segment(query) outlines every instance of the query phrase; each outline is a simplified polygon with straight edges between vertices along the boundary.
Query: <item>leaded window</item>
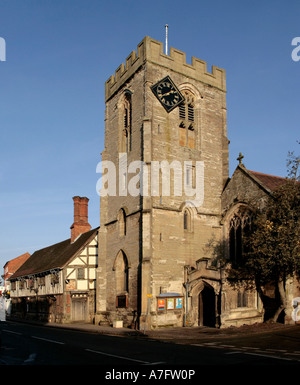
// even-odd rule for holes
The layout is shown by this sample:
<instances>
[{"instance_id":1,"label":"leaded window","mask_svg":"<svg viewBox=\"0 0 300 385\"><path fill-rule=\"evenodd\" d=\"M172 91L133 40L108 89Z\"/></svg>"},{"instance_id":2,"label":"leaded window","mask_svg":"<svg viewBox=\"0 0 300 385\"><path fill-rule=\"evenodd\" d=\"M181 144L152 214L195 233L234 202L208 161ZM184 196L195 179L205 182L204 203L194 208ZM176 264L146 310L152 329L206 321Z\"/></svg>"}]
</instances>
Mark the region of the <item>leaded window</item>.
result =
<instances>
[{"instance_id":1,"label":"leaded window","mask_svg":"<svg viewBox=\"0 0 300 385\"><path fill-rule=\"evenodd\" d=\"M236 264L243 261L243 255L246 251L245 242L245 236L249 233L251 229L252 219L252 215L251 211L245 208L240 208L232 217L230 221L229 232L229 249L230 259L233 264Z\"/></svg>"}]
</instances>

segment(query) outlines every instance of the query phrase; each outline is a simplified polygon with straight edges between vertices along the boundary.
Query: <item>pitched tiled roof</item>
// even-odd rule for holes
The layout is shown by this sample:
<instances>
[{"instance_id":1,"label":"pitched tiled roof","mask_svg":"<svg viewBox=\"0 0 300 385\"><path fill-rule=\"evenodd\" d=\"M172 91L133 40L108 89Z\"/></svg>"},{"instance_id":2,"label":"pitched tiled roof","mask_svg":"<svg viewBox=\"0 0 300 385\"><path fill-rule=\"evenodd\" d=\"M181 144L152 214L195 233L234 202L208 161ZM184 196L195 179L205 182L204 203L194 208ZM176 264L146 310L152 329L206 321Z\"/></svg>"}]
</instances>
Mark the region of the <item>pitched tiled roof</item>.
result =
<instances>
[{"instance_id":1,"label":"pitched tiled roof","mask_svg":"<svg viewBox=\"0 0 300 385\"><path fill-rule=\"evenodd\" d=\"M5 262L7 263L3 266L8 268L8 273L13 273L27 260L30 256L31 255L27 252L23 254L7 262Z\"/></svg>"},{"instance_id":2,"label":"pitched tiled roof","mask_svg":"<svg viewBox=\"0 0 300 385\"><path fill-rule=\"evenodd\" d=\"M249 172L266 188L271 191L273 191L277 188L281 186L283 184L287 182L287 178L276 176L265 174L249 170L246 170Z\"/></svg>"},{"instance_id":3,"label":"pitched tiled roof","mask_svg":"<svg viewBox=\"0 0 300 385\"><path fill-rule=\"evenodd\" d=\"M72 243L70 239L61 242L37 251L33 253L29 259L14 273L10 279L11 281L15 278L26 276L39 273L45 272L50 270L64 267L67 262L80 250L81 250L90 239L96 235L98 228L94 229L80 235L76 241Z\"/></svg>"}]
</instances>

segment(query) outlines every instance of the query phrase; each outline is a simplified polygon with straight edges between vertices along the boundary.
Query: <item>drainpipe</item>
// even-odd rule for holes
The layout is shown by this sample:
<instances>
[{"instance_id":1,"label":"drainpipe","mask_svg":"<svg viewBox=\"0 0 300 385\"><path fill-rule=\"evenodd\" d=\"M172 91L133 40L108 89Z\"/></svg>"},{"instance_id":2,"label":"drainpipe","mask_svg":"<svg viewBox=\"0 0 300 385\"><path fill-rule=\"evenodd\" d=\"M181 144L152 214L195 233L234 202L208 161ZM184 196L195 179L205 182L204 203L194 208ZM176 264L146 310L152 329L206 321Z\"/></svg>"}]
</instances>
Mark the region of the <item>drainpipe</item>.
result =
<instances>
[{"instance_id":1,"label":"drainpipe","mask_svg":"<svg viewBox=\"0 0 300 385\"><path fill-rule=\"evenodd\" d=\"M185 296L186 294L185 303L185 308L184 321L184 325L182 326L186 327L187 325L188 307L188 300L189 284L188 273L190 266L186 265L188 266L184 266L185 274L186 281L185 281L183 285L185 289Z\"/></svg>"}]
</instances>

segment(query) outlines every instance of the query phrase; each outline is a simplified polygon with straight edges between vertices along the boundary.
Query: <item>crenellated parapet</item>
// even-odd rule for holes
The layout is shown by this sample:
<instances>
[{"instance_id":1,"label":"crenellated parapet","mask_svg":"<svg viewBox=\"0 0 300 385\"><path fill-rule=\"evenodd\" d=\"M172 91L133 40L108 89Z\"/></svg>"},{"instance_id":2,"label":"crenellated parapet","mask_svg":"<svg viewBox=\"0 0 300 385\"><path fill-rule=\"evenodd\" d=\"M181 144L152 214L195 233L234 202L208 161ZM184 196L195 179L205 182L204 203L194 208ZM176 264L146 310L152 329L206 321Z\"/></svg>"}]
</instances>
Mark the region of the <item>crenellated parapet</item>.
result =
<instances>
[{"instance_id":1,"label":"crenellated parapet","mask_svg":"<svg viewBox=\"0 0 300 385\"><path fill-rule=\"evenodd\" d=\"M192 63L188 64L186 61L186 54L180 50L170 47L169 55L164 54L163 49L163 43L146 36L137 47L137 51L133 51L127 58L125 64L123 63L119 66L115 72L105 83L105 100L108 100L142 65L147 61L161 66L193 79L218 88L226 92L226 81L225 70L217 67L213 65L210 73L207 70L207 63L204 61L194 57L192 57Z\"/></svg>"}]
</instances>

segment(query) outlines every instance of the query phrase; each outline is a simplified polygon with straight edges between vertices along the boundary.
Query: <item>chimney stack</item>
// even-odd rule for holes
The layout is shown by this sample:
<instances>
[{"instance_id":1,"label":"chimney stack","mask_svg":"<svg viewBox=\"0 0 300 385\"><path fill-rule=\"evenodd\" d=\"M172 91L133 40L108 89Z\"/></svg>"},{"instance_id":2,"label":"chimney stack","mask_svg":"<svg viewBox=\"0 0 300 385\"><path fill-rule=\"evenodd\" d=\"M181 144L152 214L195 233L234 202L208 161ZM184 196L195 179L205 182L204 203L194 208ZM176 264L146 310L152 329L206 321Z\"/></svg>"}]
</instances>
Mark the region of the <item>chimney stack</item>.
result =
<instances>
[{"instance_id":1,"label":"chimney stack","mask_svg":"<svg viewBox=\"0 0 300 385\"><path fill-rule=\"evenodd\" d=\"M85 197L83 197L75 196L74 198L73 196L74 206L74 222L70 228L71 228L71 243L73 243L78 237L80 235L90 230L91 228L90 224L88 222L88 203L89 199Z\"/></svg>"}]
</instances>

